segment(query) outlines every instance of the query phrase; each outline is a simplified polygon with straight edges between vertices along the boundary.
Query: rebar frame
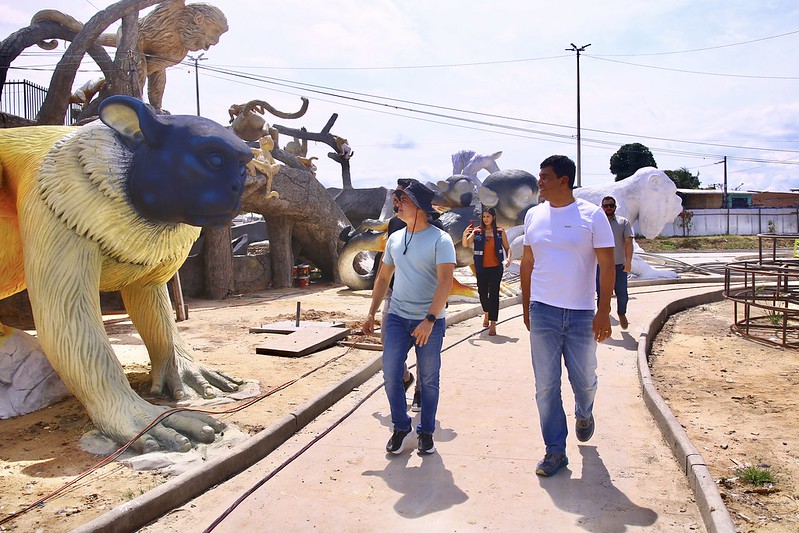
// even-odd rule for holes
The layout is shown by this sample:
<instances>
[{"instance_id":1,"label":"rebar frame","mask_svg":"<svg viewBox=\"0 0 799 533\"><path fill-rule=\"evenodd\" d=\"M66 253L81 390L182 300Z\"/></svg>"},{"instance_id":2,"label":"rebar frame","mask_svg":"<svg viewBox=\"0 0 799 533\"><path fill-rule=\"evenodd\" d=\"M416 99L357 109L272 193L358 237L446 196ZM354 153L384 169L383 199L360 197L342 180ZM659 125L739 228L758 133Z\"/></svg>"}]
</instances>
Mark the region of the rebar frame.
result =
<instances>
[{"instance_id":1,"label":"rebar frame","mask_svg":"<svg viewBox=\"0 0 799 533\"><path fill-rule=\"evenodd\" d=\"M799 258L777 258L777 240L799 240L799 234L758 234L759 246L758 260L733 262L725 266L724 297L734 302L734 322L730 327L732 331L754 341L789 348L799 348ZM771 257L764 257L764 241L771 241ZM743 286L738 285L743 276Z\"/></svg>"}]
</instances>

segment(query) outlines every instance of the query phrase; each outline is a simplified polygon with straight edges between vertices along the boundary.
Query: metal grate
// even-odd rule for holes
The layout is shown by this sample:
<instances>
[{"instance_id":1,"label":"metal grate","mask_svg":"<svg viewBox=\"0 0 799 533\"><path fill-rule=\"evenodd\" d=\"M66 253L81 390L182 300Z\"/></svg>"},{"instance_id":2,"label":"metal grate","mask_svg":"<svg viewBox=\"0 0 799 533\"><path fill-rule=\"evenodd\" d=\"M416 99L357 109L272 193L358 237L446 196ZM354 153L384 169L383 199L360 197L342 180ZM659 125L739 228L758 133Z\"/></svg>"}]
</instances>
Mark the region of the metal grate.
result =
<instances>
[{"instance_id":1,"label":"metal grate","mask_svg":"<svg viewBox=\"0 0 799 533\"><path fill-rule=\"evenodd\" d=\"M724 297L734 302L734 321L730 329L754 341L791 348L799 348L799 259L791 258L778 258L776 252L776 242L780 239L796 239L799 235L759 234L759 260L728 263L725 267ZM772 258L763 259L763 240L772 240ZM744 276L743 286L739 285L740 279L733 280L733 276ZM732 286L732 281L736 281L736 287Z\"/></svg>"},{"instance_id":2,"label":"metal grate","mask_svg":"<svg viewBox=\"0 0 799 533\"><path fill-rule=\"evenodd\" d=\"M2 88L2 94L0 98L0 111L9 114L21 117L31 121L35 121L47 95L48 89L27 80L6 81ZM65 120L66 125L75 124L82 110L82 106L70 103Z\"/></svg>"}]
</instances>

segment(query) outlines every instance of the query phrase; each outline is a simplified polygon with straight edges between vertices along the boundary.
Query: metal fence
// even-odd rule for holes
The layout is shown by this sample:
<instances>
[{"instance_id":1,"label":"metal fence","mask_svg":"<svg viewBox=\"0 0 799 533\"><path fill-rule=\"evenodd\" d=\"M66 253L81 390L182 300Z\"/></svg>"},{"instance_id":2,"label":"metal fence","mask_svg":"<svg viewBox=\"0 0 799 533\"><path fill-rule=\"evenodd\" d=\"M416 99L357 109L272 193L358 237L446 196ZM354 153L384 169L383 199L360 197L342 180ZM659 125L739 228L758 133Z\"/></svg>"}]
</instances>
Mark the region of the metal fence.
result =
<instances>
[{"instance_id":1,"label":"metal fence","mask_svg":"<svg viewBox=\"0 0 799 533\"><path fill-rule=\"evenodd\" d=\"M15 81L6 81L2 88L2 94L0 98L0 111L30 120L35 121L48 92L47 88L33 83L27 80ZM82 110L81 106L77 104L70 104L65 119L65 125L71 125L76 122Z\"/></svg>"}]
</instances>

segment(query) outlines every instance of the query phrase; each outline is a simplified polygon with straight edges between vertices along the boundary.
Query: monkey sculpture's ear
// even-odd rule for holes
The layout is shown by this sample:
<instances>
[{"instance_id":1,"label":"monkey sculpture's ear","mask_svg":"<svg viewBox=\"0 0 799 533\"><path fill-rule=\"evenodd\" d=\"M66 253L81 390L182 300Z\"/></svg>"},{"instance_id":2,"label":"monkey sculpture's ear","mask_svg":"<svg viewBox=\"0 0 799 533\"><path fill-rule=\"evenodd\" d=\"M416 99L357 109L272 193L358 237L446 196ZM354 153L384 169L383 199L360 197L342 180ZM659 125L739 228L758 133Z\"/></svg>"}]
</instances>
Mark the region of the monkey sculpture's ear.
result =
<instances>
[{"instance_id":1,"label":"monkey sculpture's ear","mask_svg":"<svg viewBox=\"0 0 799 533\"><path fill-rule=\"evenodd\" d=\"M478 196L482 204L486 206L493 207L497 205L499 201L499 198L496 192L486 187L478 187Z\"/></svg>"},{"instance_id":2,"label":"monkey sculpture's ear","mask_svg":"<svg viewBox=\"0 0 799 533\"><path fill-rule=\"evenodd\" d=\"M129 148L134 149L144 142L152 146L157 146L161 144L166 126L158 120L156 116L142 101L128 96L115 95L104 99L99 108L99 117L102 122L117 132L123 139Z\"/></svg>"}]
</instances>

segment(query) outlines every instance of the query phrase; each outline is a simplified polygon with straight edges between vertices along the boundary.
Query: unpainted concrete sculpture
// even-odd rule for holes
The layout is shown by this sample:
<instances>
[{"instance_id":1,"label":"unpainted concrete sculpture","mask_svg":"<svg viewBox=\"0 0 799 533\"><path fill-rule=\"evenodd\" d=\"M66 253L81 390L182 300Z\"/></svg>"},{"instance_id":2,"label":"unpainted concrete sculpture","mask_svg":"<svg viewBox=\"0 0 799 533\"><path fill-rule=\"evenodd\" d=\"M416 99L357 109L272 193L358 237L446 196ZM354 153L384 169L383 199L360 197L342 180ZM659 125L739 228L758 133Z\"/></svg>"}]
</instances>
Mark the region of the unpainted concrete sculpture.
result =
<instances>
[{"instance_id":1,"label":"unpainted concrete sculpture","mask_svg":"<svg viewBox=\"0 0 799 533\"><path fill-rule=\"evenodd\" d=\"M192 116L155 116L141 100L115 95L102 101L99 121L79 128L48 126L0 130L0 299L28 288L38 337L51 365L87 410L96 427L120 444L129 441L168 408L150 404L132 390L106 336L100 310L99 291L120 291L131 319L148 350L151 362L151 393L181 399L190 394L187 385L208 399L220 391L232 391L242 382L196 363L181 339L173 317L166 284L185 259L202 226L226 225L239 212L251 150L228 130L210 120ZM211 442L224 425L207 416L180 411L161 421L134 443L134 450L151 451L161 448L186 451L196 442ZM0 350L10 330L0 325Z\"/></svg>"},{"instance_id":2,"label":"unpainted concrete sculpture","mask_svg":"<svg viewBox=\"0 0 799 533\"><path fill-rule=\"evenodd\" d=\"M613 196L617 202L617 214L626 218L633 224L638 223L638 229L648 240L658 236L665 225L672 222L682 210L682 201L678 195L676 185L665 173L653 167L645 167L638 170L631 176L621 181L575 189L574 196L600 205L603 196Z\"/></svg>"},{"instance_id":3,"label":"unpainted concrete sculpture","mask_svg":"<svg viewBox=\"0 0 799 533\"><path fill-rule=\"evenodd\" d=\"M469 177L477 188L482 184L477 175L481 170L487 170L489 174L500 170L496 161L502 154L502 150L489 155L478 154L471 150L463 150L456 153L451 156L453 165L452 174L455 175L461 174Z\"/></svg>"}]
</instances>

